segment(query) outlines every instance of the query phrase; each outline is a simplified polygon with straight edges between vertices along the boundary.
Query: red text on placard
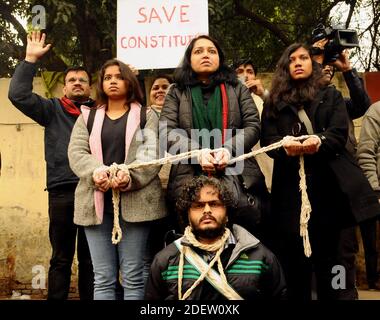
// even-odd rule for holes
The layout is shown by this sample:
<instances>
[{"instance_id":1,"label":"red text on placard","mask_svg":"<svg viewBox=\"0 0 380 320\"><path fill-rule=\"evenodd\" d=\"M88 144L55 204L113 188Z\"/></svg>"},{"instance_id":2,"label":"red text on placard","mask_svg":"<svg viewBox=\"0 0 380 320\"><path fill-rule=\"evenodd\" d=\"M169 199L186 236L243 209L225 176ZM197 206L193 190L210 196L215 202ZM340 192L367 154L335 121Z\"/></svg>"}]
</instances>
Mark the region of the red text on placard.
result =
<instances>
[{"instance_id":1,"label":"red text on placard","mask_svg":"<svg viewBox=\"0 0 380 320\"><path fill-rule=\"evenodd\" d=\"M139 23L146 23L159 22L160 24L165 23L170 23L178 18L178 22L185 23L190 21L187 15L188 13L187 11L190 5L181 5L179 6L174 6L171 8L163 6L160 8L152 8L142 7L138 9L139 15L139 20L136 21Z\"/></svg>"}]
</instances>

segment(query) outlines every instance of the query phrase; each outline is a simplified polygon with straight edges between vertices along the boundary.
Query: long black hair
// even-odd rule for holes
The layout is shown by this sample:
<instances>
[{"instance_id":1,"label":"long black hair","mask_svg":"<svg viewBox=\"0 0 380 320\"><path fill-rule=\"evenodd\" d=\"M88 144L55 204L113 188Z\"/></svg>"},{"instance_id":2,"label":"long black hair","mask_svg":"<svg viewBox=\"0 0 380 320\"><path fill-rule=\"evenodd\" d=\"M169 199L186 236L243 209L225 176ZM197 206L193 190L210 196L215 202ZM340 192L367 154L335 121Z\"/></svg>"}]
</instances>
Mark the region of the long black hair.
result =
<instances>
[{"instance_id":1,"label":"long black hair","mask_svg":"<svg viewBox=\"0 0 380 320\"><path fill-rule=\"evenodd\" d=\"M294 52L300 48L306 49L311 57L309 46L299 43L294 43L286 48L279 60L272 80L270 95L265 103L268 107L266 111L273 115L275 105L282 101L289 104L297 106L297 107L307 103L311 102L321 87L322 74L320 65L312 59L312 74L307 79L301 80L292 80L289 69L290 61L289 57Z\"/></svg>"},{"instance_id":2,"label":"long black hair","mask_svg":"<svg viewBox=\"0 0 380 320\"><path fill-rule=\"evenodd\" d=\"M200 82L197 78L197 74L192 70L191 63L191 54L194 47L196 41L200 39L206 39L212 42L215 46L218 52L219 58L219 67L210 77L210 82L214 84L219 84L225 82L234 85L236 85L238 82L235 72L231 68L226 65L225 61L225 57L223 52L220 46L216 40L207 35L201 35L192 39L188 46L186 50L182 61L179 67L175 71L173 77L179 88L183 89L187 86L193 86L199 84Z\"/></svg>"}]
</instances>

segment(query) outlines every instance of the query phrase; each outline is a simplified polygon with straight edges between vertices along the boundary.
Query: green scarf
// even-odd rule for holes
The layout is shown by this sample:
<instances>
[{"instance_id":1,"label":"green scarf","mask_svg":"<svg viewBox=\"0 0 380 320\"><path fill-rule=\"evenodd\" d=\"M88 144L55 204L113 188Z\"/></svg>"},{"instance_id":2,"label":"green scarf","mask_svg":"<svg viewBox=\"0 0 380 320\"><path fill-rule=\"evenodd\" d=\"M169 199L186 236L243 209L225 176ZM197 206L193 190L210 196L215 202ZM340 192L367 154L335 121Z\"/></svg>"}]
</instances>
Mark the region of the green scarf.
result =
<instances>
[{"instance_id":1,"label":"green scarf","mask_svg":"<svg viewBox=\"0 0 380 320\"><path fill-rule=\"evenodd\" d=\"M222 133L222 103L221 90L219 86L216 86L213 92L208 101L207 106L204 103L202 91L200 86L196 86L191 88L192 101L192 113L193 123L194 129L206 129L210 131L214 129L219 129ZM198 140L202 148L207 148L214 149L214 144L212 139L210 142L209 135L203 131L199 133Z\"/></svg>"}]
</instances>

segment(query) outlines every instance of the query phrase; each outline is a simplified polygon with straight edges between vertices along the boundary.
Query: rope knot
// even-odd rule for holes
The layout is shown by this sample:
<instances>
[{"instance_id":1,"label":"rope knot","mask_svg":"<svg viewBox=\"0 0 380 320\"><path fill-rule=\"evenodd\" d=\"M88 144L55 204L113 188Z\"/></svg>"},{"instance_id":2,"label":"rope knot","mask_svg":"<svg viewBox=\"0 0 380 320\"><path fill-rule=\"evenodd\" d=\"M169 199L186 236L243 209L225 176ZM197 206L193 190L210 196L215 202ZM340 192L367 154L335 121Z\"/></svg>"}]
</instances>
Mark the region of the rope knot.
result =
<instances>
[{"instance_id":1,"label":"rope knot","mask_svg":"<svg viewBox=\"0 0 380 320\"><path fill-rule=\"evenodd\" d=\"M112 232L112 244L117 244L121 241L122 235L122 231L120 226L119 217L119 213L120 193L119 189L112 189L112 198L114 213L114 224ZM116 178L118 171L124 169L122 166L115 163L113 163L109 168L108 172L110 181L112 182L112 180Z\"/></svg>"}]
</instances>

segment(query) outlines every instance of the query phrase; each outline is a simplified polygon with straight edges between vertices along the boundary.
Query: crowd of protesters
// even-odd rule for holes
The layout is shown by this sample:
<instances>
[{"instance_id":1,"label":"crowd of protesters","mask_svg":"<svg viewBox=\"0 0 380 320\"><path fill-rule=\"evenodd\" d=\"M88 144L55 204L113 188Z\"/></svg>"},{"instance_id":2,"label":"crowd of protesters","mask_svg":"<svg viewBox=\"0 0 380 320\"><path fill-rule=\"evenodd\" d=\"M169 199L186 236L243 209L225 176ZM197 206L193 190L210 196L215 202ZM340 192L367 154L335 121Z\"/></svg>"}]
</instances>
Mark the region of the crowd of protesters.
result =
<instances>
[{"instance_id":1,"label":"crowd of protesters","mask_svg":"<svg viewBox=\"0 0 380 320\"><path fill-rule=\"evenodd\" d=\"M20 111L45 127L45 153L49 199L49 233L52 250L49 273L48 299L67 300L76 239L79 265L79 290L81 299L112 300L118 299L181 300L265 300L272 299L311 300L313 291L322 300L357 299L355 268L356 241L355 226L360 225L365 244L368 282L370 289L378 290L376 224L380 214L378 164L379 128L376 121L378 104L372 105L361 80L343 51L333 63L323 64L323 41L313 44L320 48L318 56L306 44L296 43L288 46L279 58L270 89L264 89L253 60L244 58L231 68L227 65L223 51L216 40L206 35L197 36L190 43L173 77L161 74L154 78L149 93L149 107L145 106L143 92L133 68L117 59L106 61L98 72L95 101L90 98L91 76L83 67L74 67L66 71L62 98L46 99L33 93L32 82L38 60L52 47L45 43L45 35L34 30L28 37L25 59L17 68L9 89L9 98ZM352 136L352 120L366 113L358 154L361 169L356 160L356 141ZM342 72L350 92L350 99L345 98L331 83L335 68ZM268 152L268 156L246 158L237 162L230 162L235 158L281 141L283 145ZM153 163L164 155L176 155L191 151L190 157L162 166ZM333 286L336 264L345 267L344 286ZM307 199L300 190L300 165L304 168ZM306 220L300 213L307 200L311 210ZM119 238L114 242L115 227Z\"/></svg>"}]
</instances>

